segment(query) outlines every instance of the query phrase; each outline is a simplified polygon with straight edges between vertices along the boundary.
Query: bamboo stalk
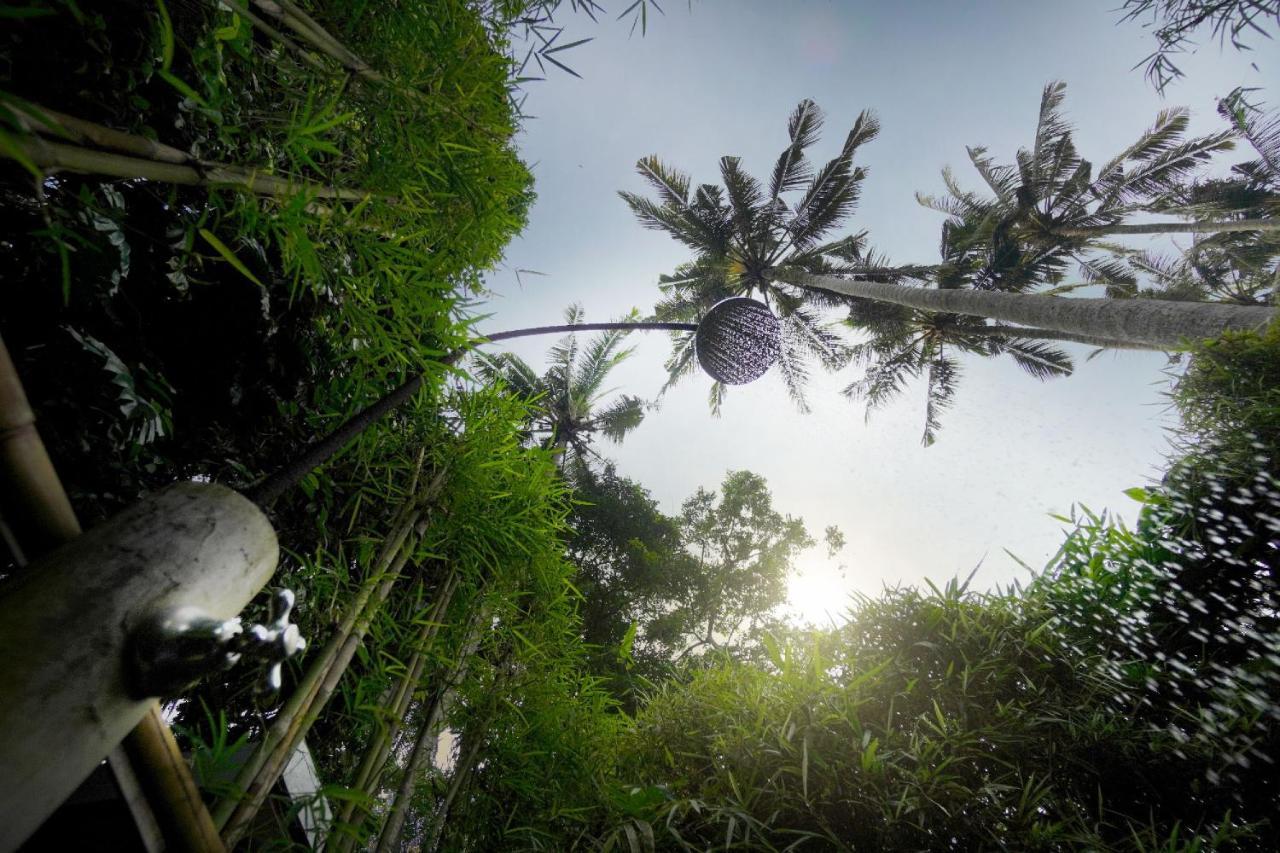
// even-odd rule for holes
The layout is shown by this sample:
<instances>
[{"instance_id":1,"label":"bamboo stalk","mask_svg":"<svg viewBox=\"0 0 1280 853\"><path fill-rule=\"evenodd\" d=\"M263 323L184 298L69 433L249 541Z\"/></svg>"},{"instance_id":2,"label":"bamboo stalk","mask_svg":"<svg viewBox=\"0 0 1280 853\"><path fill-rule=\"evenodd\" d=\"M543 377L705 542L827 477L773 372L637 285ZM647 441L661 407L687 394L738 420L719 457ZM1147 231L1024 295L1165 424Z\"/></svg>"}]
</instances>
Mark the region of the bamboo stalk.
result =
<instances>
[{"instance_id":1,"label":"bamboo stalk","mask_svg":"<svg viewBox=\"0 0 1280 853\"><path fill-rule=\"evenodd\" d=\"M285 767L294 749L320 715L362 643L372 621L389 596L404 567L412 557L417 542L406 537L394 559L372 593L363 597L369 604L360 608L358 617L348 634L339 641L326 669L315 665L308 673L309 680L318 683L305 694L300 688L296 694L305 695L304 701L291 703L294 709L292 716L278 715L262 745L237 778L237 783L246 793L242 799L224 801L215 813L225 843L231 848L241 838ZM426 488L418 508L423 507L437 496L443 484L446 469L441 469ZM426 520L421 509L416 508L412 518L413 531L419 535L425 530ZM326 648L334 647L332 639Z\"/></svg>"},{"instance_id":2,"label":"bamboo stalk","mask_svg":"<svg viewBox=\"0 0 1280 853\"><path fill-rule=\"evenodd\" d=\"M81 531L73 510L35 426L36 420L7 349L0 338L0 480L5 486L0 492L0 511L13 538L25 556L31 558L78 536Z\"/></svg>"},{"instance_id":3,"label":"bamboo stalk","mask_svg":"<svg viewBox=\"0 0 1280 853\"><path fill-rule=\"evenodd\" d=\"M33 112L18 113L23 125L29 132L62 138L82 145L88 143L94 146L151 160L175 164L195 165L199 162L190 154L182 150L145 137L114 129L56 111L37 104L32 104Z\"/></svg>"},{"instance_id":4,"label":"bamboo stalk","mask_svg":"<svg viewBox=\"0 0 1280 853\"><path fill-rule=\"evenodd\" d=\"M237 14L245 18L253 26L257 28L270 37L278 41L296 54L311 67L324 72L326 69L323 63L249 10L239 0L219 0L213 3L215 8L223 2Z\"/></svg>"},{"instance_id":5,"label":"bamboo stalk","mask_svg":"<svg viewBox=\"0 0 1280 853\"><path fill-rule=\"evenodd\" d=\"M229 849L234 849L247 830L285 768L292 754L324 709L360 645L376 611L385 600L395 582L394 575L379 585L377 599L357 623L355 630L341 645L333 663L311 695L302 712L287 721L279 737L268 749L265 739L256 771L242 798L233 802L233 807L221 831L223 840ZM390 567L397 575L411 556L412 548L405 548Z\"/></svg>"},{"instance_id":6,"label":"bamboo stalk","mask_svg":"<svg viewBox=\"0 0 1280 853\"><path fill-rule=\"evenodd\" d=\"M0 494L27 508L15 514L6 501L5 515L14 536L23 538L26 557L34 557L78 536L82 530L34 425L35 419L4 342L0 339L0 481L5 487ZM156 702L152 702L144 718L108 760L114 763L127 761L129 766L116 774L136 777L147 795L147 804L160 824L166 840L175 850L198 851L225 851L190 771ZM15 519L22 519L23 525L14 530Z\"/></svg>"},{"instance_id":7,"label":"bamboo stalk","mask_svg":"<svg viewBox=\"0 0 1280 853\"><path fill-rule=\"evenodd\" d=\"M453 671L430 707L415 742L378 839L376 853L386 853L399 848L409 803L416 787L419 775L434 753L441 726L456 698L457 688L466 678L473 658L480 643L489 611L482 607L475 615Z\"/></svg>"},{"instance_id":8,"label":"bamboo stalk","mask_svg":"<svg viewBox=\"0 0 1280 853\"><path fill-rule=\"evenodd\" d=\"M39 167L129 179L146 179L182 185L205 186L229 186L276 198L286 198L305 193L320 199L360 202L375 195L366 191L328 186L305 181L293 181L238 166L200 161L177 163L91 149L32 136L18 142L21 151Z\"/></svg>"},{"instance_id":9,"label":"bamboo stalk","mask_svg":"<svg viewBox=\"0 0 1280 853\"><path fill-rule=\"evenodd\" d=\"M291 30L309 45L335 61L352 74L371 82L382 83L386 81L385 77L330 34L317 22L297 6L287 0L253 0L254 5L265 14L269 15Z\"/></svg>"},{"instance_id":10,"label":"bamboo stalk","mask_svg":"<svg viewBox=\"0 0 1280 853\"><path fill-rule=\"evenodd\" d=\"M355 626L378 582L401 551L415 519L405 517L412 505L406 505L394 525L392 532L376 556L368 578L344 612L343 619L320 653L309 665L307 671L265 733L262 742L241 768L234 783L236 790L248 790L266 762L284 740L297 718L305 713L337 657L343 643ZM217 804L213 813L214 824L220 828L224 827L237 807L236 799L227 798Z\"/></svg>"},{"instance_id":11,"label":"bamboo stalk","mask_svg":"<svg viewBox=\"0 0 1280 853\"><path fill-rule=\"evenodd\" d=\"M425 623L413 643L414 651L405 675L401 680L391 703L391 715L387 726L376 731L355 774L351 788L373 798L381 773L412 703L413 696L426 662L425 648L438 634L443 620L458 584L459 576L452 572L437 593ZM367 810L354 799L346 799L334 825L351 825L358 808L362 813ZM327 847L334 853L347 853L354 848L355 836L345 835L331 838Z\"/></svg>"}]
</instances>

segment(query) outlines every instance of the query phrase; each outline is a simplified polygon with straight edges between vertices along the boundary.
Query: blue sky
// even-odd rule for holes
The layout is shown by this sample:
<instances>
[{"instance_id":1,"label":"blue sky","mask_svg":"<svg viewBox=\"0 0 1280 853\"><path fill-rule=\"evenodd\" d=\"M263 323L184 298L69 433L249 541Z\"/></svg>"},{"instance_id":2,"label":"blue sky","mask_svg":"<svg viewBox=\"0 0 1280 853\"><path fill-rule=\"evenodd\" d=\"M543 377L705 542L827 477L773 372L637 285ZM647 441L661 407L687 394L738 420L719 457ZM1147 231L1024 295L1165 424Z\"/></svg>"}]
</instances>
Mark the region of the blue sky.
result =
<instances>
[{"instance_id":1,"label":"blue sky","mask_svg":"<svg viewBox=\"0 0 1280 853\"><path fill-rule=\"evenodd\" d=\"M1163 106L1182 105L1192 110L1192 133L1220 128L1213 100L1239 85L1262 87L1271 101L1277 72L1275 44L1242 55L1211 42L1181 63L1188 76L1159 97L1134 67L1152 48L1150 36L1136 24L1117 25L1116 0L1101 2L842 2L838 0L700 0L690 11L677 0L668 0L643 39L620 22L564 18L567 38L596 37L562 55L583 78L557 73L530 85L526 111L535 115L519 138L522 155L534 168L538 196L527 231L508 248L506 268L491 274L488 330L554 322L569 302L582 302L589 321L652 308L658 275L688 259L687 251L667 236L640 228L615 192L646 190L632 169L636 160L654 152L702 182L718 182L718 157L737 154L750 173L765 176L786 140L786 118L799 100L812 97L828 119L813 160L830 158L861 108L876 110L884 130L858 157L870 174L848 232L869 229L873 244L897 262L935 262L941 216L916 204L914 192L941 192L940 168L951 163L963 184L978 188L964 146L985 145L1003 162L1031 139L1042 86L1054 79L1068 82L1067 110L1084 157L1103 161L1136 138ZM747 468L768 478L779 510L804 517L813 533L837 523L849 543L831 562L814 549L792 589L794 606L808 616L839 610L847 593L967 573L980 563L978 584L1005 583L1024 574L1004 549L1039 567L1062 541L1062 524L1048 516L1080 503L1132 517L1136 507L1121 491L1157 476L1165 450L1167 364L1159 353L1105 353L1087 362L1088 349L1076 347L1077 373L1042 385L1003 360L965 360L960 393L933 448L920 447L924 389L915 387L864 424L862 409L837 393L858 373L816 377L808 416L796 413L776 375L732 392L719 419L704 404L709 381L699 377L672 391L623 446L600 445L626 475L644 484L670 513L699 486L715 487L728 470ZM635 336L636 356L617 371L617 384L631 393L654 397L664 380L665 336ZM536 339L511 347L538 368L550 341Z\"/></svg>"}]
</instances>

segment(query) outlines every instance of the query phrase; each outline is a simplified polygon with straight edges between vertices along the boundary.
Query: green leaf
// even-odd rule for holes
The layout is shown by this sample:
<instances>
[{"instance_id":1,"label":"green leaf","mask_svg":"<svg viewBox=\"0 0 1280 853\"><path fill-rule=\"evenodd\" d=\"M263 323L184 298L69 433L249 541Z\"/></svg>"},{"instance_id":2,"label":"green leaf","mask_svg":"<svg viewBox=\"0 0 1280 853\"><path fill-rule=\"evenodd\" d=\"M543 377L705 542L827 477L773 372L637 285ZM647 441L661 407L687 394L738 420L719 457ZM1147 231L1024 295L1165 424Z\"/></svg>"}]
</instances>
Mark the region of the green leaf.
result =
<instances>
[{"instance_id":1,"label":"green leaf","mask_svg":"<svg viewBox=\"0 0 1280 853\"><path fill-rule=\"evenodd\" d=\"M1134 500L1140 503L1147 503L1150 499L1150 495L1147 490L1141 487L1134 487L1124 490L1124 494Z\"/></svg>"},{"instance_id":2,"label":"green leaf","mask_svg":"<svg viewBox=\"0 0 1280 853\"><path fill-rule=\"evenodd\" d=\"M160 33L162 50L162 60L161 71L163 76L167 73L172 64L175 50L175 40L172 22L164 0L155 0L160 19L161 29Z\"/></svg>"},{"instance_id":3,"label":"green leaf","mask_svg":"<svg viewBox=\"0 0 1280 853\"><path fill-rule=\"evenodd\" d=\"M239 272L251 281L261 287L266 287L239 259L225 244L206 228L200 228L199 233L219 254L222 258L232 265Z\"/></svg>"}]
</instances>

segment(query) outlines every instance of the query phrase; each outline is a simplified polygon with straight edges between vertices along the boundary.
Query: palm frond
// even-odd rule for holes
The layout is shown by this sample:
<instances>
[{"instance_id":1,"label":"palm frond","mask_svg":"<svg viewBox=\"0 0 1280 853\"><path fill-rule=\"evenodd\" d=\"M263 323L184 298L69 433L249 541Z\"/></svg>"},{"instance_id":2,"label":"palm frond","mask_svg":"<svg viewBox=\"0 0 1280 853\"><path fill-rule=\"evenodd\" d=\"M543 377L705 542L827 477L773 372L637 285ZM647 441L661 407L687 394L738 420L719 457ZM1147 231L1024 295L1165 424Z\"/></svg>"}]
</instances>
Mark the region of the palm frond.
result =
<instances>
[{"instance_id":1,"label":"palm frond","mask_svg":"<svg viewBox=\"0 0 1280 853\"><path fill-rule=\"evenodd\" d=\"M1243 136L1256 151L1269 174L1269 183L1274 186L1280 183L1280 110L1268 114L1259 108L1245 101L1243 88L1238 88L1218 102L1218 112L1231 123L1238 133Z\"/></svg>"},{"instance_id":2,"label":"palm frond","mask_svg":"<svg viewBox=\"0 0 1280 853\"><path fill-rule=\"evenodd\" d=\"M634 352L634 347L618 350L622 341L630 333L625 330L607 330L592 337L578 359L571 377L572 394L590 404L603 393L601 388L610 371ZM638 318L638 313L633 311L629 318L633 320Z\"/></svg>"},{"instance_id":3,"label":"palm frond","mask_svg":"<svg viewBox=\"0 0 1280 853\"><path fill-rule=\"evenodd\" d=\"M927 387L926 394L925 428L922 437L922 445L927 447L935 443L940 424L941 414L953 404L960 372L958 364L952 359L940 355L929 363L926 382Z\"/></svg>"},{"instance_id":4,"label":"palm frond","mask_svg":"<svg viewBox=\"0 0 1280 853\"><path fill-rule=\"evenodd\" d=\"M732 211L734 227L740 241L745 244L750 241L757 226L763 198L763 192L758 182L741 169L739 157L724 156L720 159L721 174Z\"/></svg>"},{"instance_id":5,"label":"palm frond","mask_svg":"<svg viewBox=\"0 0 1280 853\"><path fill-rule=\"evenodd\" d=\"M1039 178L1050 158L1050 151L1064 139L1070 137L1071 127L1062 116L1060 108L1066 94L1066 83L1059 81L1053 81L1046 85L1042 93L1032 158L1035 174Z\"/></svg>"},{"instance_id":6,"label":"palm frond","mask_svg":"<svg viewBox=\"0 0 1280 853\"><path fill-rule=\"evenodd\" d=\"M688 205L682 210L658 204L650 199L625 191L618 192L644 227L663 231L697 252L713 255L723 255L726 249L722 233L702 220Z\"/></svg>"},{"instance_id":7,"label":"palm frond","mask_svg":"<svg viewBox=\"0 0 1280 853\"><path fill-rule=\"evenodd\" d=\"M902 393L908 381L919 376L924 368L923 352L918 345L911 343L868 364L862 378L845 387L841 393L853 400L866 400L866 418L870 417L871 413Z\"/></svg>"},{"instance_id":8,"label":"palm frond","mask_svg":"<svg viewBox=\"0 0 1280 853\"><path fill-rule=\"evenodd\" d=\"M667 391L684 378L693 374L697 371L697 365L695 345L695 332L675 332L671 334L672 350L664 365L668 373L668 378L659 392L659 396L664 395Z\"/></svg>"},{"instance_id":9,"label":"palm frond","mask_svg":"<svg viewBox=\"0 0 1280 853\"><path fill-rule=\"evenodd\" d=\"M803 151L817 140L823 121L823 114L812 100L805 99L798 104L788 122L789 145L780 155L775 165L770 182L770 200L777 201L782 194L799 188L809 179L811 174Z\"/></svg>"},{"instance_id":10,"label":"palm frond","mask_svg":"<svg viewBox=\"0 0 1280 853\"><path fill-rule=\"evenodd\" d=\"M1148 160L1157 155L1169 151L1181 138L1190 122L1186 108L1169 108L1158 113L1154 123L1138 140L1105 164L1097 173L1096 195L1101 197L1109 194L1111 186L1123 176L1125 164L1131 160Z\"/></svg>"},{"instance_id":11,"label":"palm frond","mask_svg":"<svg viewBox=\"0 0 1280 853\"><path fill-rule=\"evenodd\" d=\"M565 388L566 392L574 374L578 350L577 335L569 334L555 343L549 351L549 360L551 364L550 374L554 374ZM564 310L565 325L577 325L583 322L584 313L580 303L573 303Z\"/></svg>"},{"instance_id":12,"label":"palm frond","mask_svg":"<svg viewBox=\"0 0 1280 853\"><path fill-rule=\"evenodd\" d=\"M1126 204L1148 202L1160 195L1176 190L1185 179L1217 153L1234 148L1233 131L1222 131L1217 133L1184 142L1154 156L1140 159L1141 164L1120 179L1112 191L1113 197Z\"/></svg>"},{"instance_id":13,"label":"palm frond","mask_svg":"<svg viewBox=\"0 0 1280 853\"><path fill-rule=\"evenodd\" d=\"M495 354L476 352L474 358L474 371L478 379L485 384L503 383L515 395L528 399L534 398L544 392L539 378L534 370L524 361L512 353L507 352Z\"/></svg>"},{"instance_id":14,"label":"palm frond","mask_svg":"<svg viewBox=\"0 0 1280 853\"><path fill-rule=\"evenodd\" d=\"M966 148L969 157L976 170L1002 203L1011 206L1016 205L1016 191L1018 183L1018 172L1011 167L996 165L993 159L986 156L987 148L979 146Z\"/></svg>"},{"instance_id":15,"label":"palm frond","mask_svg":"<svg viewBox=\"0 0 1280 853\"><path fill-rule=\"evenodd\" d=\"M593 426L604 436L614 442L621 442L627 434L639 426L644 419L646 402L637 396L622 395L598 413L593 420Z\"/></svg>"},{"instance_id":16,"label":"palm frond","mask_svg":"<svg viewBox=\"0 0 1280 853\"><path fill-rule=\"evenodd\" d=\"M666 165L654 154L639 160L636 165L637 172L656 189L663 203L677 209L687 206L691 179L688 175Z\"/></svg>"},{"instance_id":17,"label":"palm frond","mask_svg":"<svg viewBox=\"0 0 1280 853\"><path fill-rule=\"evenodd\" d=\"M726 390L726 386L722 383L718 381L714 381L709 389L708 398L709 409L711 414L716 417L720 416L722 412L722 407Z\"/></svg>"},{"instance_id":18,"label":"palm frond","mask_svg":"<svg viewBox=\"0 0 1280 853\"><path fill-rule=\"evenodd\" d=\"M1042 381L1051 378L1071 375L1074 369L1072 360L1068 354L1061 350L1041 342L1017 338L1012 338L995 342L998 352L1009 354L1026 373Z\"/></svg>"}]
</instances>

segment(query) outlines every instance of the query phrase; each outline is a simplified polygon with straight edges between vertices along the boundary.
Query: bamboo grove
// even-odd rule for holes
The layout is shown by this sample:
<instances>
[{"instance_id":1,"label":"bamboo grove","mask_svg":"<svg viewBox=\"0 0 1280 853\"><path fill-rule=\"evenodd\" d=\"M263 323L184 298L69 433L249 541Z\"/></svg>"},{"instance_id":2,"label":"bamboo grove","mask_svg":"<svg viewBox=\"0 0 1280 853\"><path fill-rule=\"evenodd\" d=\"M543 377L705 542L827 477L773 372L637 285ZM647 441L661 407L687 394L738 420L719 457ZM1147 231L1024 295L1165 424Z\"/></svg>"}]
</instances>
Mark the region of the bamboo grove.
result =
<instances>
[{"instance_id":1,"label":"bamboo grove","mask_svg":"<svg viewBox=\"0 0 1280 853\"><path fill-rule=\"evenodd\" d=\"M284 550L275 584L299 591L298 620L310 643L275 698L255 695L247 677L216 677L164 703L227 849L436 850L1274 849L1280 695L1277 611L1275 536L1277 432L1276 131L1237 97L1223 106L1231 129L1184 141L1185 115L1166 110L1143 142L1091 177L1058 113L1063 87L1046 87L1033 162L1000 167L975 148L970 158L995 198L965 192L948 173L949 198L921 200L946 213L942 264L888 264L859 236L821 241L853 208L864 174L852 156L880 130L872 114L860 116L837 159L815 171L802 160L822 121L812 101L799 105L768 193L725 157L723 194L647 157L638 166L659 200L623 193L643 224L670 232L696 254L654 291L656 319L690 321L725 295L758 293L784 316L786 385L802 405L807 362L867 368L845 394L880 406L913 377L928 380L925 444L933 442L955 378L942 352L1010 356L1036 379L1072 372L1057 343L1188 349L1191 365L1170 393L1182 420L1178 451L1160 485L1132 493L1143 505L1137 527L1079 509L1060 553L1025 585L979 593L961 581L860 599L833 629L798 628L773 616L795 557L817 543L800 521L774 508L762 477L736 471L668 517L642 486L597 463L591 432L619 441L645 417L640 397L601 402L607 371L625 357L620 334L556 345L545 376L512 356L453 365L472 339L484 278L526 222L534 181L515 149L522 89L535 67L567 69L565 27L608 24L593 0L401 0L393 4L233 0L35 1L6 5L0 106L3 332L76 510L89 524L176 478L218 480L245 490L408 377L424 376L415 395L269 507ZM1067 301L1086 285L1137 306L1214 303L1227 331L1216 340L1133 340L955 308L983 296ZM1164 228L1210 235L1183 259L1155 259L1114 242L1151 226L1129 220L1153 212L1179 219ZM1238 183L1195 184L1195 171L1241 138L1260 152ZM743 557L707 558L707 543L748 516L758 528ZM324 785L300 798L281 781L303 752ZM671 381L693 372L692 336L675 336ZM652 0L612 10L644 30ZM1050 221L1036 211L1068 196L1075 218ZM1133 182L1092 208L1101 181ZM1068 262L1081 264L1083 283L1063 282ZM77 44L75 62L45 46Z\"/></svg>"}]
</instances>

